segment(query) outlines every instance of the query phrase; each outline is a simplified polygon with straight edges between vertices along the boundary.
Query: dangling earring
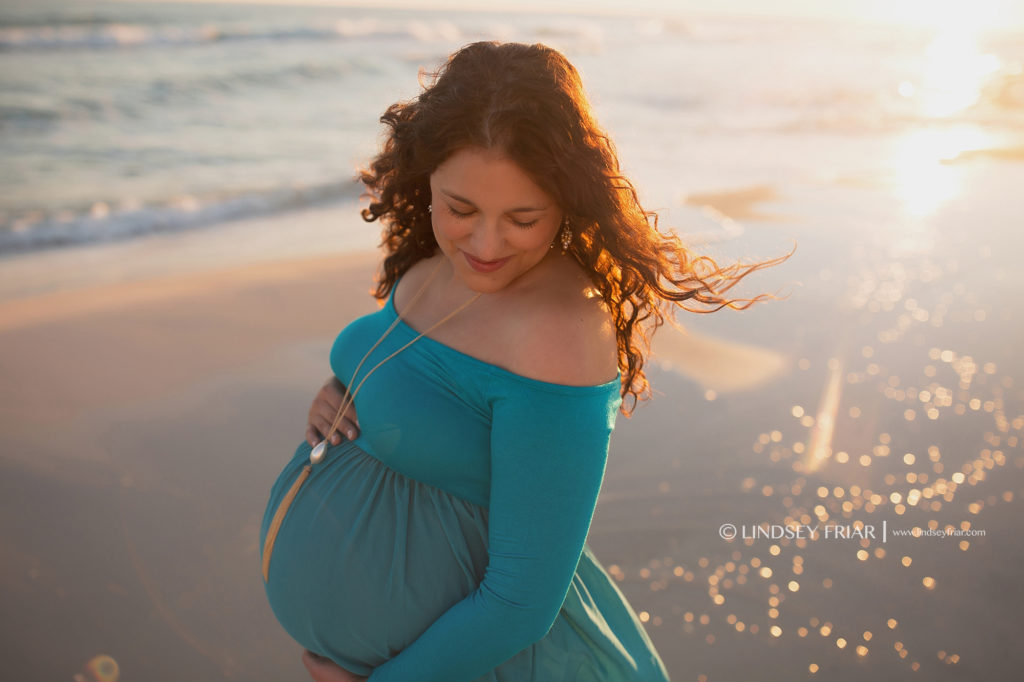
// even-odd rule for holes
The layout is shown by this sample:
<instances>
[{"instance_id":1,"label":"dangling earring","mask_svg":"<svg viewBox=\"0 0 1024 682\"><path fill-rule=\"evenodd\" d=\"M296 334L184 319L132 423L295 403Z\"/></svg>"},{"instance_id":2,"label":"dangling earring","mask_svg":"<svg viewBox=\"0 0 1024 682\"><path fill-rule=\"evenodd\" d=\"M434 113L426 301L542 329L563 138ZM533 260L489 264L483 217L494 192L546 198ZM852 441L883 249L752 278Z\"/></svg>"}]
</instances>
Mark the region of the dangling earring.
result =
<instances>
[{"instance_id":1,"label":"dangling earring","mask_svg":"<svg viewBox=\"0 0 1024 682\"><path fill-rule=\"evenodd\" d=\"M562 248L561 252L565 254L572 240L572 233L568 223L568 216L566 216L562 224L562 227L559 234L559 238L561 242ZM550 250L555 248L555 242L553 241L549 246Z\"/></svg>"},{"instance_id":2,"label":"dangling earring","mask_svg":"<svg viewBox=\"0 0 1024 682\"><path fill-rule=\"evenodd\" d=\"M562 254L566 253L571 243L573 235L569 225L568 217L566 217L563 223L560 239L561 238Z\"/></svg>"},{"instance_id":3,"label":"dangling earring","mask_svg":"<svg viewBox=\"0 0 1024 682\"><path fill-rule=\"evenodd\" d=\"M432 205L428 204L427 209L428 213L431 213L432 211Z\"/></svg>"}]
</instances>

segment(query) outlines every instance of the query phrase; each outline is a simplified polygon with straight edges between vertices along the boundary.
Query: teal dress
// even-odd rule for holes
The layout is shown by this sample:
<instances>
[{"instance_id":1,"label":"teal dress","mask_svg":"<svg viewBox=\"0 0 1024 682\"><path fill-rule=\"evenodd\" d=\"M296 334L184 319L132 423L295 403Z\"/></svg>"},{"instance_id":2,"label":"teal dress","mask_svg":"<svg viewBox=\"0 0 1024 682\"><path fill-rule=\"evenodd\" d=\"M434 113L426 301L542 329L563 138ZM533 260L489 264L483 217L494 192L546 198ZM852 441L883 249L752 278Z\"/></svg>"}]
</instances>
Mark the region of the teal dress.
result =
<instances>
[{"instance_id":1,"label":"teal dress","mask_svg":"<svg viewBox=\"0 0 1024 682\"><path fill-rule=\"evenodd\" d=\"M282 626L300 645L376 682L549 682L666 681L669 674L632 608L585 542L604 475L610 437L620 403L620 377L601 385L567 386L528 378L470 356L425 336L375 370L356 396L360 436L330 447L292 502L277 535L265 588L270 605ZM337 336L330 353L331 370L347 385L358 362L396 318L393 288L387 303L378 311L356 319ZM311 446L303 440L273 486L261 529L261 547L275 510L308 459ZM401 321L362 365L353 386L380 361L420 332Z\"/></svg>"}]
</instances>

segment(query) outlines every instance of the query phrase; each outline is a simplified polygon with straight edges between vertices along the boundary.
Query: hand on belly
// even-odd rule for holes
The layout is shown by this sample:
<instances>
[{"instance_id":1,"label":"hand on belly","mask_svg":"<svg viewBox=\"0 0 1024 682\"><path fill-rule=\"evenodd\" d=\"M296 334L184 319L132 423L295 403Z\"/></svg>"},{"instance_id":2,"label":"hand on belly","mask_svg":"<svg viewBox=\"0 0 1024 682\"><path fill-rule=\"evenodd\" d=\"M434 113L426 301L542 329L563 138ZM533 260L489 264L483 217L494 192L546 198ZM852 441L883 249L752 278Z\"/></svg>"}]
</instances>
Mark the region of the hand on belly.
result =
<instances>
[{"instance_id":1,"label":"hand on belly","mask_svg":"<svg viewBox=\"0 0 1024 682\"><path fill-rule=\"evenodd\" d=\"M350 672L339 666L329 659L305 650L302 655L302 660L311 676L315 682L356 682L369 679Z\"/></svg>"}]
</instances>

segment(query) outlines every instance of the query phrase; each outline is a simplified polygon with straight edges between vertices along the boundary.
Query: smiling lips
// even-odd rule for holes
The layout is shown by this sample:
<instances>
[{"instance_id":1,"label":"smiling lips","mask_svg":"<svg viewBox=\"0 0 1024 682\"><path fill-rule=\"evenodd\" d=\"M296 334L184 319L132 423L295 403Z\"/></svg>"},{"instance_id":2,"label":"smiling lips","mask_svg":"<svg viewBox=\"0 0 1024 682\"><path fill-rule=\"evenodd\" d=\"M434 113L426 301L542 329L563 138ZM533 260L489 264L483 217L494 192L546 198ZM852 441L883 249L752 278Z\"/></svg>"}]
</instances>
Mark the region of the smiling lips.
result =
<instances>
[{"instance_id":1,"label":"smiling lips","mask_svg":"<svg viewBox=\"0 0 1024 682\"><path fill-rule=\"evenodd\" d=\"M464 256L471 267L480 272L492 272L498 269L508 261L512 257L506 257L506 258L493 261L482 261L477 259L463 251Z\"/></svg>"}]
</instances>

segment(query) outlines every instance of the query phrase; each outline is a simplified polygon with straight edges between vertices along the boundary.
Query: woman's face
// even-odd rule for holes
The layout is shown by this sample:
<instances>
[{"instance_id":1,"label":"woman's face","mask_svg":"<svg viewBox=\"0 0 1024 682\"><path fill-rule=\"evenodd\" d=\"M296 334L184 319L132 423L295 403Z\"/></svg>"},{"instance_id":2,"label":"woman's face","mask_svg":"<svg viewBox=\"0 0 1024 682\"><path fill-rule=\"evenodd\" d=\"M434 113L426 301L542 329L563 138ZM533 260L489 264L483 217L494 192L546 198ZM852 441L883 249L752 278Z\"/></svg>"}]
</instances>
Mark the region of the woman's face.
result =
<instances>
[{"instance_id":1,"label":"woman's face","mask_svg":"<svg viewBox=\"0 0 1024 682\"><path fill-rule=\"evenodd\" d=\"M501 290L546 258L561 256L560 251L549 248L560 226L563 215L554 199L527 176L520 167L496 150L471 147L456 151L430 175L433 232L441 250L450 261L455 273L471 290L482 293L491 293Z\"/></svg>"}]
</instances>

